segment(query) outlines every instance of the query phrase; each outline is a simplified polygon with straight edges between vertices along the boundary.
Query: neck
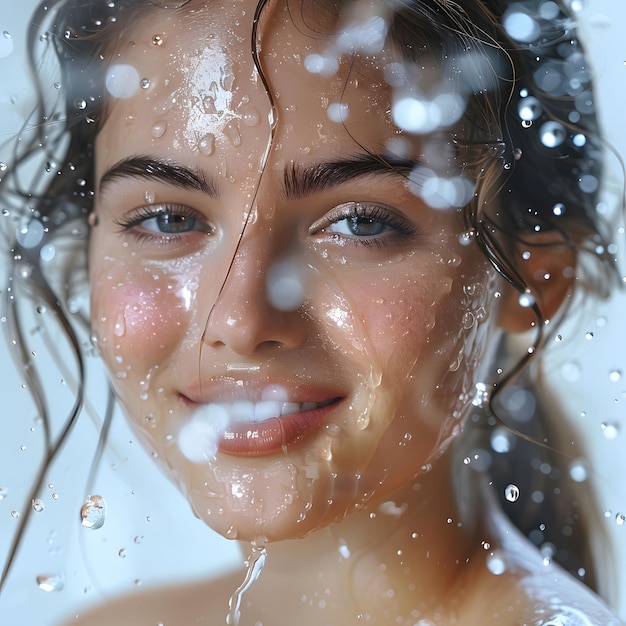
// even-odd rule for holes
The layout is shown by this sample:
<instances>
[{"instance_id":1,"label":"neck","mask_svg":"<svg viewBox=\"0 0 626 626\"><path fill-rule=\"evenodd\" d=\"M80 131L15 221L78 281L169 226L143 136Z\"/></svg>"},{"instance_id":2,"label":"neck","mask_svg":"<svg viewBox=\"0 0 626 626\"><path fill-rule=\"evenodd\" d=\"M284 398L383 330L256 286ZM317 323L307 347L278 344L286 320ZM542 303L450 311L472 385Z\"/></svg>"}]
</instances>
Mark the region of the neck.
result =
<instances>
[{"instance_id":1,"label":"neck","mask_svg":"<svg viewBox=\"0 0 626 626\"><path fill-rule=\"evenodd\" d=\"M451 492L451 452L449 451L434 464L433 469L400 489L387 499L353 514L327 528L302 539L270 544L267 549L267 566L250 598L257 591L267 599L272 590L282 589L282 603L289 593L302 611L302 604L355 615L375 615L385 623L395 623L389 618L400 616L409 618L442 610L453 610L451 589L461 589L473 554L480 550L482 537L477 529L462 523L459 511Z\"/></svg>"}]
</instances>

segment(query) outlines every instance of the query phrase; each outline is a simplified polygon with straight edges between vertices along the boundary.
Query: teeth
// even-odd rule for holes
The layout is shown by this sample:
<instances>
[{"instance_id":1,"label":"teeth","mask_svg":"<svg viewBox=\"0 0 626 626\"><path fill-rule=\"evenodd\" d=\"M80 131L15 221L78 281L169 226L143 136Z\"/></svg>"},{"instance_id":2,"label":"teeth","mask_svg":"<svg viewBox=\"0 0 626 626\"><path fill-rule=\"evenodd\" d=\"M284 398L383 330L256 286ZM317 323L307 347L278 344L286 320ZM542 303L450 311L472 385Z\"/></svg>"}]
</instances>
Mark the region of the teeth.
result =
<instances>
[{"instance_id":1,"label":"teeth","mask_svg":"<svg viewBox=\"0 0 626 626\"><path fill-rule=\"evenodd\" d=\"M250 423L255 422L262 422L277 417L290 415L315 409L322 406L329 404L329 401L318 403L308 402L304 403L286 402L282 402L275 400L264 400L259 402L243 401L237 401L230 403L212 403L206 406L209 413L218 412L222 413L226 412L232 422Z\"/></svg>"}]
</instances>

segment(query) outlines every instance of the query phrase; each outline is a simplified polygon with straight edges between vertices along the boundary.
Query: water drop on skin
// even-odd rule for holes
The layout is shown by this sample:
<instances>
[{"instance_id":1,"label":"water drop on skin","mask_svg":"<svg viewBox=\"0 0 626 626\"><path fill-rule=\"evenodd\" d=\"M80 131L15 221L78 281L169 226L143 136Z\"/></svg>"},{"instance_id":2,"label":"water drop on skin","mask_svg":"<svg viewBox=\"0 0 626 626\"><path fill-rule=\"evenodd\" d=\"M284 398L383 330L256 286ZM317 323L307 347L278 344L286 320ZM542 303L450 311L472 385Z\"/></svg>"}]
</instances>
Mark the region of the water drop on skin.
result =
<instances>
[{"instance_id":1,"label":"water drop on skin","mask_svg":"<svg viewBox=\"0 0 626 626\"><path fill-rule=\"evenodd\" d=\"M165 133L167 129L167 123L163 121L154 123L151 129L151 134L154 138L158 138L162 137Z\"/></svg>"},{"instance_id":2,"label":"water drop on skin","mask_svg":"<svg viewBox=\"0 0 626 626\"><path fill-rule=\"evenodd\" d=\"M236 121L232 121L225 125L224 133L233 146L237 146L241 145L241 136L239 127Z\"/></svg>"},{"instance_id":3,"label":"water drop on skin","mask_svg":"<svg viewBox=\"0 0 626 626\"><path fill-rule=\"evenodd\" d=\"M253 127L257 126L260 122L260 115L258 111L253 108L248 108L242 115L242 121L244 125L249 127Z\"/></svg>"},{"instance_id":4,"label":"water drop on skin","mask_svg":"<svg viewBox=\"0 0 626 626\"><path fill-rule=\"evenodd\" d=\"M126 328L125 318L123 314L120 314L115 324L114 328L114 332L115 336L120 337L124 336Z\"/></svg>"},{"instance_id":5,"label":"water drop on skin","mask_svg":"<svg viewBox=\"0 0 626 626\"><path fill-rule=\"evenodd\" d=\"M204 136L198 141L198 149L200 153L204 155L209 156L214 153L215 147L215 135L209 133Z\"/></svg>"}]
</instances>

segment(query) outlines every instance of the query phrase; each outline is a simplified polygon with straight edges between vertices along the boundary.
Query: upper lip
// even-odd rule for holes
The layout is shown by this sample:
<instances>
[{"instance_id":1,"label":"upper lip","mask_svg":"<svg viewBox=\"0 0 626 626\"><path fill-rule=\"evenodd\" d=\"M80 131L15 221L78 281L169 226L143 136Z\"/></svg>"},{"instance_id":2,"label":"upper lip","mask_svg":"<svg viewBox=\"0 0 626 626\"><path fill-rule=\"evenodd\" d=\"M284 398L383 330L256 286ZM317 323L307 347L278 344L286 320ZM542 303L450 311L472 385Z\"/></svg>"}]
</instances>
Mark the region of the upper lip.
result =
<instances>
[{"instance_id":1,"label":"upper lip","mask_svg":"<svg viewBox=\"0 0 626 626\"><path fill-rule=\"evenodd\" d=\"M255 378L226 375L192 383L179 392L181 397L185 403L201 404L218 403L246 402L259 403L265 401L277 401L283 403L323 403L346 397L346 393L335 386L314 382L304 382L298 380L272 377L262 378Z\"/></svg>"}]
</instances>

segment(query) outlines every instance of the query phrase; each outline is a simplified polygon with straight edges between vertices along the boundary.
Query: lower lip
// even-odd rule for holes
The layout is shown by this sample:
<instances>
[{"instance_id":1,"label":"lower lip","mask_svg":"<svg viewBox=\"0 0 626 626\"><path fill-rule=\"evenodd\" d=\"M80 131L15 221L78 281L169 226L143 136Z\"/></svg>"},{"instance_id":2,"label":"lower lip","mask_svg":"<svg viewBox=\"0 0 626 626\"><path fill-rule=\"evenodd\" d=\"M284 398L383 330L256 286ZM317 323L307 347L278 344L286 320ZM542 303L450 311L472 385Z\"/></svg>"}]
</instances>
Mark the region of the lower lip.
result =
<instances>
[{"instance_id":1,"label":"lower lip","mask_svg":"<svg viewBox=\"0 0 626 626\"><path fill-rule=\"evenodd\" d=\"M220 452L234 456L266 456L274 454L284 449L284 447L300 441L312 434L328 421L330 412L338 406L340 399L330 404L304 412L273 418L260 422L231 424L223 434L219 441L218 448Z\"/></svg>"}]
</instances>

